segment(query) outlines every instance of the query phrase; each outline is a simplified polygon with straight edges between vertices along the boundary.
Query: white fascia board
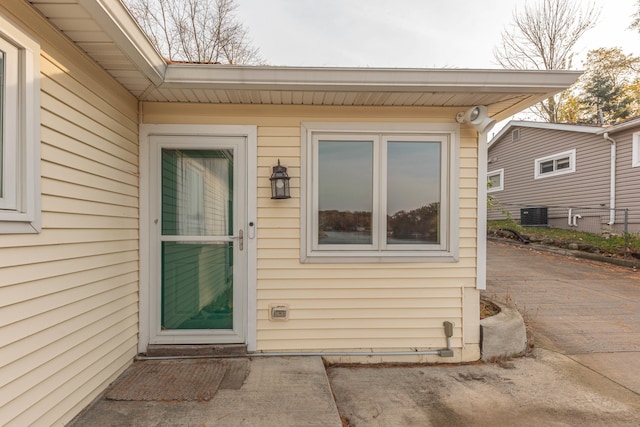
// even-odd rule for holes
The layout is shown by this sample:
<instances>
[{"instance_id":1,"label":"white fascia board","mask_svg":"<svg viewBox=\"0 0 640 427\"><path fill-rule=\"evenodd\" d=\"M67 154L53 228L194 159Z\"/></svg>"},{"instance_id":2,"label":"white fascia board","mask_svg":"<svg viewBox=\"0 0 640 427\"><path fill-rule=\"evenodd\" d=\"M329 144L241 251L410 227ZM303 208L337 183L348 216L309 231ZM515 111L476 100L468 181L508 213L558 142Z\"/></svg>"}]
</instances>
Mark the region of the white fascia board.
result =
<instances>
[{"instance_id":1,"label":"white fascia board","mask_svg":"<svg viewBox=\"0 0 640 427\"><path fill-rule=\"evenodd\" d=\"M80 4L111 38L147 77L158 87L163 82L167 64L163 57L159 54L124 6L119 0L76 0Z\"/></svg>"},{"instance_id":2,"label":"white fascia board","mask_svg":"<svg viewBox=\"0 0 640 427\"><path fill-rule=\"evenodd\" d=\"M594 134L599 134L603 132L602 127L580 125L560 123L537 122L527 121L516 121L512 120L505 126L501 129L499 133L494 136L488 145L490 147L496 143L504 135L516 127L532 128L574 132Z\"/></svg>"},{"instance_id":3,"label":"white fascia board","mask_svg":"<svg viewBox=\"0 0 640 427\"><path fill-rule=\"evenodd\" d=\"M607 127L603 128L599 128L598 134L601 135L605 133L613 133L625 130L630 128L634 128L639 127L640 129L640 117L633 119L631 119L622 123Z\"/></svg>"},{"instance_id":4,"label":"white fascia board","mask_svg":"<svg viewBox=\"0 0 640 427\"><path fill-rule=\"evenodd\" d=\"M271 90L377 91L409 92L416 90L429 90L434 92L517 93L546 95L564 90L578 78L581 72L569 71L523 71L501 70L437 69L340 68L212 65L208 64L168 64L163 88L194 88Z\"/></svg>"}]
</instances>

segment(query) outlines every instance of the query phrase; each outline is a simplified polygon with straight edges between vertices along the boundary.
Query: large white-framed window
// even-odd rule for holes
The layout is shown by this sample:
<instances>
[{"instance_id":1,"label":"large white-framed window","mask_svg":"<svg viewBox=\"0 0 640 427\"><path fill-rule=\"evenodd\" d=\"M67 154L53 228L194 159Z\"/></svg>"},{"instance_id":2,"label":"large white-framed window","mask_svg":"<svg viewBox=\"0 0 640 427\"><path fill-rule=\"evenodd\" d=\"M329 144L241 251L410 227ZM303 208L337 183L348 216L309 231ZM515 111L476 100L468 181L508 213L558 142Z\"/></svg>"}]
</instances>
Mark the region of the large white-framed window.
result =
<instances>
[{"instance_id":1,"label":"large white-framed window","mask_svg":"<svg viewBox=\"0 0 640 427\"><path fill-rule=\"evenodd\" d=\"M490 193L504 190L504 170L502 167L501 169L495 170L487 173L487 192Z\"/></svg>"},{"instance_id":2,"label":"large white-framed window","mask_svg":"<svg viewBox=\"0 0 640 427\"><path fill-rule=\"evenodd\" d=\"M40 231L40 172L39 139L40 133L39 68L40 46L30 36L10 21L0 15L0 234L27 233L36 233Z\"/></svg>"},{"instance_id":3,"label":"large white-framed window","mask_svg":"<svg viewBox=\"0 0 640 427\"><path fill-rule=\"evenodd\" d=\"M571 150L565 151L541 158L535 159L534 166L535 167L534 174L534 178L539 179L576 172L576 149Z\"/></svg>"},{"instance_id":4,"label":"large white-framed window","mask_svg":"<svg viewBox=\"0 0 640 427\"><path fill-rule=\"evenodd\" d=\"M332 123L303 123L302 127L303 155L301 195L303 199L301 257L303 262L388 262L457 261L458 235L458 138L457 125Z\"/></svg>"},{"instance_id":5,"label":"large white-framed window","mask_svg":"<svg viewBox=\"0 0 640 427\"><path fill-rule=\"evenodd\" d=\"M632 167L640 167L640 132L635 132L632 136Z\"/></svg>"}]
</instances>

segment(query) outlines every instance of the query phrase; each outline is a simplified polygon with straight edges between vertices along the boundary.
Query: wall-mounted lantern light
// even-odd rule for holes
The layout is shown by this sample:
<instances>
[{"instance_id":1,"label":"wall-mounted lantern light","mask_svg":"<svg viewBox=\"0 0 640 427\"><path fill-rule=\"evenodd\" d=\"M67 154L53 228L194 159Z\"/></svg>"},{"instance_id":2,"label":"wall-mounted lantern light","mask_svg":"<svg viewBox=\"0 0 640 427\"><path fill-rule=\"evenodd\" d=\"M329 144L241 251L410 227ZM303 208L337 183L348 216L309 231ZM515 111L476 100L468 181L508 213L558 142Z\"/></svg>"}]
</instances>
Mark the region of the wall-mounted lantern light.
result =
<instances>
[{"instance_id":1,"label":"wall-mounted lantern light","mask_svg":"<svg viewBox=\"0 0 640 427\"><path fill-rule=\"evenodd\" d=\"M286 199L290 198L290 187L289 182L290 178L287 173L287 168L280 165L280 161L278 158L278 165L273 167L273 172L270 178L271 183L272 195L271 199Z\"/></svg>"}]
</instances>

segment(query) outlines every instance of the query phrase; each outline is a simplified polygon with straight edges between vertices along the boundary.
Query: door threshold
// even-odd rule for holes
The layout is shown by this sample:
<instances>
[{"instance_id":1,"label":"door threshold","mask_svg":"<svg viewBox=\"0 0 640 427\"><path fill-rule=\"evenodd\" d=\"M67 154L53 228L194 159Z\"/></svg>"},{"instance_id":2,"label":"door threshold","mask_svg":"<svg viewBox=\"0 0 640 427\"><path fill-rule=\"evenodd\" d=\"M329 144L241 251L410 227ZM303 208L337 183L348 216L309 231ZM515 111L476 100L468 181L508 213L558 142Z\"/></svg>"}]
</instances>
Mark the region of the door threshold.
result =
<instances>
[{"instance_id":1,"label":"door threshold","mask_svg":"<svg viewBox=\"0 0 640 427\"><path fill-rule=\"evenodd\" d=\"M217 345L213 344L183 345L170 345L162 344L160 345L149 345L145 354L146 357L238 357L247 355L247 344L233 344Z\"/></svg>"}]
</instances>

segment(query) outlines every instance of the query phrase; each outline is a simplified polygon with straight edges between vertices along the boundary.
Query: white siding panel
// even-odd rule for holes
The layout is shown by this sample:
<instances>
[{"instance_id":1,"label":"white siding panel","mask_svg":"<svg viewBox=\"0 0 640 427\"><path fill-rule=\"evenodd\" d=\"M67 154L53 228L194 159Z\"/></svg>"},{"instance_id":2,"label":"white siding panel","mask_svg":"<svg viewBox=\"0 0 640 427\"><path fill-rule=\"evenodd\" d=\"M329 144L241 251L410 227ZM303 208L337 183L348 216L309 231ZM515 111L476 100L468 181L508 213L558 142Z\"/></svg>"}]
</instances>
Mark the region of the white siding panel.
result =
<instances>
[{"instance_id":1,"label":"white siding panel","mask_svg":"<svg viewBox=\"0 0 640 427\"><path fill-rule=\"evenodd\" d=\"M461 361L462 346L477 347L477 338L466 343L462 326L472 331L479 328L479 318L463 318L463 300L469 304L477 303L477 292L464 300L462 288L474 288L476 271L477 157L476 134L469 129L462 129L460 156L460 258L458 262L436 263L301 264L300 259L300 165L300 123L305 121L452 122L458 109L434 108L359 107L275 106L235 106L171 105L159 103L145 103L142 107L144 123L176 123L249 124L258 126L258 174L257 347L259 351L368 350L400 350L440 348L446 346L442 324L446 319L456 324L452 342ZM292 199L273 201L271 197L268 178L278 159L286 166L291 177ZM337 93L330 97L308 100L314 102L392 103L395 97L381 96L375 99L360 99L355 94ZM291 318L285 322L269 321L268 310L269 304L289 304ZM281 93L283 100L288 96L295 101L298 93ZM421 95L406 94L416 102L421 102Z\"/></svg>"},{"instance_id":2,"label":"white siding panel","mask_svg":"<svg viewBox=\"0 0 640 427\"><path fill-rule=\"evenodd\" d=\"M65 197L93 201L101 203L110 203L117 205L134 207L138 207L137 197L131 195L119 194L110 191L78 185L73 183L64 182L43 178L42 181L42 193L48 195Z\"/></svg>"},{"instance_id":3,"label":"white siding panel","mask_svg":"<svg viewBox=\"0 0 640 427\"><path fill-rule=\"evenodd\" d=\"M66 182L82 184L87 187L109 191L114 193L118 193L134 197L138 194L136 179L131 179L131 176L123 175L116 170L111 172L110 175L117 175L122 179L127 179L128 183L119 182L115 179L99 176L95 172L101 168L91 169L91 163L83 160L75 162L72 167L51 163L48 158L47 161L43 161L41 168L43 175L51 179L55 179ZM82 163L86 164L87 168L82 168ZM42 151L54 151L45 149Z\"/></svg>"},{"instance_id":4,"label":"white siding panel","mask_svg":"<svg viewBox=\"0 0 640 427\"><path fill-rule=\"evenodd\" d=\"M58 116L53 113L43 109L41 112L41 118L42 126L53 130L75 140L99 149L113 155L134 165L137 165L137 153L132 151L130 147L127 149L122 148L117 142L108 140L100 134L92 133L71 122L66 121L65 118Z\"/></svg>"},{"instance_id":5,"label":"white siding panel","mask_svg":"<svg viewBox=\"0 0 640 427\"><path fill-rule=\"evenodd\" d=\"M111 173L118 172L123 172L136 177L138 173L137 166L128 162L113 154L104 151L100 149L84 143L86 141L78 141L43 126L41 133L42 135L41 141L45 149L44 145L55 147L66 152L73 153L77 156L94 161L106 167Z\"/></svg>"},{"instance_id":6,"label":"white siding panel","mask_svg":"<svg viewBox=\"0 0 640 427\"><path fill-rule=\"evenodd\" d=\"M2 248L7 247L40 246L43 245L48 246L53 245L73 243L110 241L117 240L137 240L138 234L137 230L123 229L117 230L95 229L76 229L72 230L68 229L46 229L41 234L35 236L30 234L13 236L11 242L3 242ZM49 196L43 196L44 200Z\"/></svg>"},{"instance_id":7,"label":"white siding panel","mask_svg":"<svg viewBox=\"0 0 640 427\"><path fill-rule=\"evenodd\" d=\"M56 99L48 97L43 91L41 103L43 108L51 112L57 116L54 120L64 120L80 126L89 132L121 147L134 154L137 154L137 145L134 140L128 139L112 129L109 125L96 120L95 116L90 117L70 107L66 104ZM43 120L43 125L48 123Z\"/></svg>"},{"instance_id":8,"label":"white siding panel","mask_svg":"<svg viewBox=\"0 0 640 427\"><path fill-rule=\"evenodd\" d=\"M4 235L0 241L0 419L0 424L12 426L65 424L130 364L136 352L138 325L138 116L137 101L66 38L54 29L27 2L13 1L0 5L0 13L18 22L41 43L41 111L42 233L29 235ZM64 26L71 19L85 17L66 15L64 2L49 5Z\"/></svg>"},{"instance_id":9,"label":"white siding panel","mask_svg":"<svg viewBox=\"0 0 640 427\"><path fill-rule=\"evenodd\" d=\"M137 240L130 240L128 241L119 241L79 243L68 245L57 245L55 251L52 251L50 247L44 246L17 248L0 249L0 268L4 267L31 264L41 262L48 262L62 259L79 258L103 254L118 253L124 251L138 250Z\"/></svg>"},{"instance_id":10,"label":"white siding panel","mask_svg":"<svg viewBox=\"0 0 640 427\"><path fill-rule=\"evenodd\" d=\"M82 258L82 268L78 269L78 260L74 259L69 259L52 262L42 262L35 265L30 264L18 266L4 267L0 276L0 287L14 285L19 285L19 289L27 283L33 280L44 280L61 275L69 274L80 271L127 263L138 259L138 251L125 252L121 252L104 255Z\"/></svg>"}]
</instances>

